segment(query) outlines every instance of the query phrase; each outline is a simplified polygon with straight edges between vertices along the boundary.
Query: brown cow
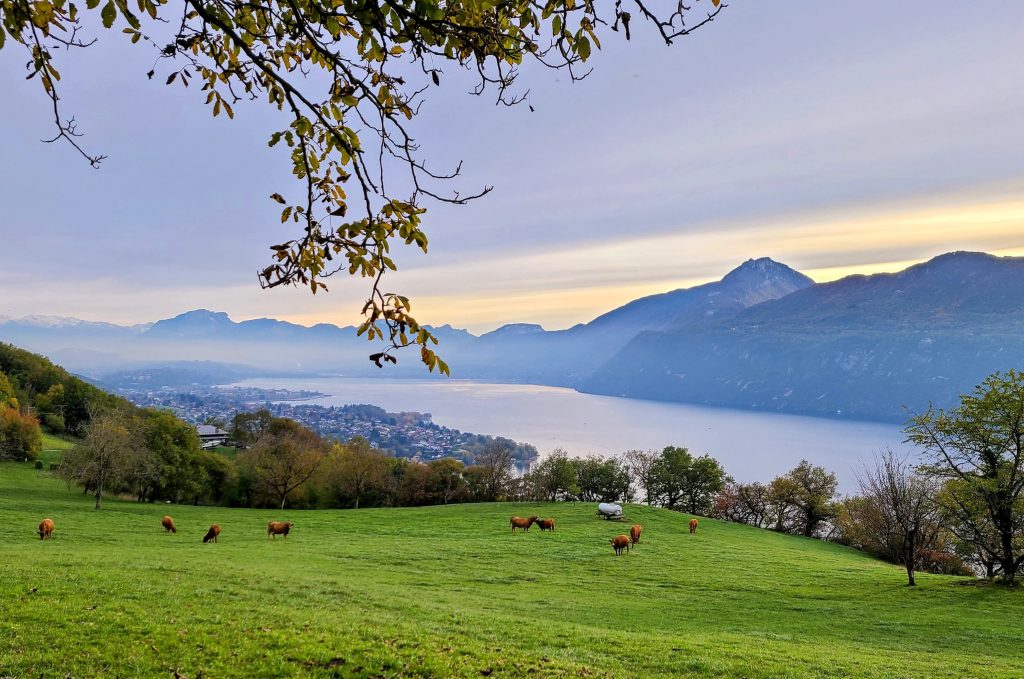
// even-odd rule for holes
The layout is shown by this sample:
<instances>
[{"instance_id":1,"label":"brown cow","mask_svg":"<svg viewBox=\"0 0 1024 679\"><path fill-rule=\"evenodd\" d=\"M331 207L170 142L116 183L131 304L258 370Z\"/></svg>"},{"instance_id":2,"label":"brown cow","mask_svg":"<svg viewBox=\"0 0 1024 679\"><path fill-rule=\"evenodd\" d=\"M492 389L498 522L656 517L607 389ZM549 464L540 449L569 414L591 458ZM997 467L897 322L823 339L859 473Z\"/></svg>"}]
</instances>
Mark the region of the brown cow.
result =
<instances>
[{"instance_id":1,"label":"brown cow","mask_svg":"<svg viewBox=\"0 0 1024 679\"><path fill-rule=\"evenodd\" d=\"M281 534L286 538L294 524L290 522L272 522L274 521L268 523L267 529L268 539L272 537L276 538L276 535Z\"/></svg>"},{"instance_id":2,"label":"brown cow","mask_svg":"<svg viewBox=\"0 0 1024 679\"><path fill-rule=\"evenodd\" d=\"M514 516L510 518L510 523L513 533L518 528L528 531L531 525L538 520L538 516L531 516L527 518L517 517Z\"/></svg>"},{"instance_id":3,"label":"brown cow","mask_svg":"<svg viewBox=\"0 0 1024 679\"><path fill-rule=\"evenodd\" d=\"M609 541L614 548L616 555L620 555L624 549L628 553L630 542L630 538L626 535L620 535Z\"/></svg>"},{"instance_id":4,"label":"brown cow","mask_svg":"<svg viewBox=\"0 0 1024 679\"><path fill-rule=\"evenodd\" d=\"M692 535L697 532L698 524L698 520L695 518L690 520L689 525L689 531Z\"/></svg>"},{"instance_id":5,"label":"brown cow","mask_svg":"<svg viewBox=\"0 0 1024 679\"><path fill-rule=\"evenodd\" d=\"M218 542L218 537L221 531L221 527L217 524L213 524L210 528L205 536L204 535L203 542L204 544L212 541L214 543Z\"/></svg>"},{"instance_id":6,"label":"brown cow","mask_svg":"<svg viewBox=\"0 0 1024 679\"><path fill-rule=\"evenodd\" d=\"M173 521L172 517L165 515L162 519L161 523L166 532L176 533L176 528Z\"/></svg>"},{"instance_id":7,"label":"brown cow","mask_svg":"<svg viewBox=\"0 0 1024 679\"><path fill-rule=\"evenodd\" d=\"M38 532L41 540L52 539L52 534L54 526L53 520L48 518L44 518L39 525Z\"/></svg>"},{"instance_id":8,"label":"brown cow","mask_svg":"<svg viewBox=\"0 0 1024 679\"><path fill-rule=\"evenodd\" d=\"M541 531L548 531L546 530L555 531L555 519L551 518L545 519L537 519L536 523L539 527Z\"/></svg>"},{"instance_id":9,"label":"brown cow","mask_svg":"<svg viewBox=\"0 0 1024 679\"><path fill-rule=\"evenodd\" d=\"M632 545L639 544L642 531L642 526L638 524L632 526L630 530L630 538Z\"/></svg>"}]
</instances>

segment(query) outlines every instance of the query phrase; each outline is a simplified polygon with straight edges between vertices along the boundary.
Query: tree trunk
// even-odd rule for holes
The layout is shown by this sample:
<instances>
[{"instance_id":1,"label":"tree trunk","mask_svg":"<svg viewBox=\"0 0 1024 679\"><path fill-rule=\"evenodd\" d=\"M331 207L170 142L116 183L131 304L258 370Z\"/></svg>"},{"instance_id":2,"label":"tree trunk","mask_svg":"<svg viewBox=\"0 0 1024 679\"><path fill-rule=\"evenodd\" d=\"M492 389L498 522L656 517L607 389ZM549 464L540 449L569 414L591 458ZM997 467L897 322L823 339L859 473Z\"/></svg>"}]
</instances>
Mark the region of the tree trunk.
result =
<instances>
[{"instance_id":1,"label":"tree trunk","mask_svg":"<svg viewBox=\"0 0 1024 679\"><path fill-rule=\"evenodd\" d=\"M359 495L357 492L355 499L354 505L354 509L359 509Z\"/></svg>"},{"instance_id":2,"label":"tree trunk","mask_svg":"<svg viewBox=\"0 0 1024 679\"><path fill-rule=\"evenodd\" d=\"M917 528L913 528L906 537L904 557L905 566L907 570L908 580L908 586L916 586L914 576L915 556L917 547L916 542L917 532Z\"/></svg>"},{"instance_id":3,"label":"tree trunk","mask_svg":"<svg viewBox=\"0 0 1024 679\"><path fill-rule=\"evenodd\" d=\"M283 510L285 509L286 498L287 496L286 494L282 496L281 501L280 509Z\"/></svg>"},{"instance_id":4,"label":"tree trunk","mask_svg":"<svg viewBox=\"0 0 1024 679\"><path fill-rule=\"evenodd\" d=\"M1002 551L1000 560L1000 564L1002 571L1002 576L1005 583L1009 586L1013 586L1017 568L1017 563L1014 555L1013 544L1013 536L1011 531L1002 531L1000 536Z\"/></svg>"},{"instance_id":5,"label":"tree trunk","mask_svg":"<svg viewBox=\"0 0 1024 679\"><path fill-rule=\"evenodd\" d=\"M95 496L95 509L97 510L101 509L102 487L97 489Z\"/></svg>"}]
</instances>

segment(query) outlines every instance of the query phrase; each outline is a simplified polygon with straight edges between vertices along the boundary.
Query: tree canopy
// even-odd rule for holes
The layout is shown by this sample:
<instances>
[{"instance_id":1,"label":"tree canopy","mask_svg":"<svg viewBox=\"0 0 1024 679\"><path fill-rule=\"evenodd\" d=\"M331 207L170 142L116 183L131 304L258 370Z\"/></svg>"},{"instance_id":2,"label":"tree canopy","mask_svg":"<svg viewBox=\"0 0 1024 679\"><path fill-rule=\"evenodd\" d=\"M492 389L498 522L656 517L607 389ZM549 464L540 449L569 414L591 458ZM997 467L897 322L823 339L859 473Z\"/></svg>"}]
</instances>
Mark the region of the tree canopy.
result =
<instances>
[{"instance_id":1,"label":"tree canopy","mask_svg":"<svg viewBox=\"0 0 1024 679\"><path fill-rule=\"evenodd\" d=\"M994 564L1006 583L1012 584L1024 561L1024 374L1012 370L991 375L970 394L962 395L960 406L946 411L931 409L913 418L907 427L908 439L922 449L929 460L923 471L945 483L938 499L944 520L959 541L979 555L981 561Z\"/></svg>"},{"instance_id":2,"label":"tree canopy","mask_svg":"<svg viewBox=\"0 0 1024 679\"><path fill-rule=\"evenodd\" d=\"M448 373L448 366L430 349L438 340L412 316L409 298L382 288L382 275L396 269L391 247L400 243L427 252L428 238L422 222L428 200L459 204L488 193L488 186L466 193L446 185L458 176L461 168L435 169L423 156L408 127L431 88L441 86L445 68L468 69L476 78L475 94L492 93L500 104L515 105L525 97L515 82L521 66L528 61L568 72L572 81L586 77L585 63L610 30L630 38L633 12L654 28L657 37L668 44L713 20L725 6L716 0L685 5L681 2L562 0L385 0L85 0L84 6L68 0L0 0L0 47L19 45L28 51L27 78L36 79L52 103L55 141L67 141L95 168L106 158L85 148L78 122L63 109L58 66L66 50L86 48L96 42L84 14L95 11L104 29L119 28L130 42L154 49L155 63L148 78L165 78L168 85L200 88L213 115L232 117L239 102L261 102L282 112L285 122L268 136L270 146L283 148L300 189L272 193L282 221L296 224L296 237L272 246L271 263L259 272L261 286L302 285L314 292L327 289L324 279L340 271L372 280L359 333L384 342L384 350L370 356L378 364L397 361L392 350L418 344L422 361L430 369Z\"/></svg>"}]
</instances>

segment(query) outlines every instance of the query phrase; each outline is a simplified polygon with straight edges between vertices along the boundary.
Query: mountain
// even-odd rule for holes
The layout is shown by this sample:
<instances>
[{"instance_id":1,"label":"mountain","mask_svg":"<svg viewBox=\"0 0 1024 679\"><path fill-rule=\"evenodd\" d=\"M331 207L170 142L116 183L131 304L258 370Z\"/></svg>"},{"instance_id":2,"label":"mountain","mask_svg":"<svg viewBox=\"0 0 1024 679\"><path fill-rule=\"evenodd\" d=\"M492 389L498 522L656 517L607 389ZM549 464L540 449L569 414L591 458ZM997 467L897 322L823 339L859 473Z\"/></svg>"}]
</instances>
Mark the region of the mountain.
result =
<instances>
[{"instance_id":1,"label":"mountain","mask_svg":"<svg viewBox=\"0 0 1024 679\"><path fill-rule=\"evenodd\" d=\"M895 274L856 276L803 288L781 298L753 305L725 319L641 333L579 384L579 389L593 393L824 415L893 420L906 419L905 407L920 412L931 402L946 407L993 371L1024 367L1024 258L1000 258L985 254L960 252L938 257Z\"/></svg>"},{"instance_id":2,"label":"mountain","mask_svg":"<svg viewBox=\"0 0 1024 679\"><path fill-rule=\"evenodd\" d=\"M606 338L629 338L644 330L658 330L680 327L707 319L727 317L743 309L762 302L779 298L814 284L813 280L785 265L768 258L748 260L716 282L641 298L604 314L586 324L572 329L576 335L599 334Z\"/></svg>"},{"instance_id":3,"label":"mountain","mask_svg":"<svg viewBox=\"0 0 1024 679\"><path fill-rule=\"evenodd\" d=\"M60 357L62 364L74 372L97 378L125 369L132 370L166 368L160 375L176 375L174 383L190 376L194 368L182 368L181 361L210 361L222 364L244 364L246 376L288 373L321 373L378 374L367 358L378 346L357 335L355 327L322 323L309 327L268 317L235 322L225 312L197 309L151 323L126 326L53 316L32 316L14 319L0 317L0 340L11 342L51 357ZM457 348L475 337L466 331L445 325L432 329L447 350ZM415 356L410 354L392 374L422 376ZM211 371L198 365L199 373L206 374Z\"/></svg>"},{"instance_id":4,"label":"mountain","mask_svg":"<svg viewBox=\"0 0 1024 679\"><path fill-rule=\"evenodd\" d=\"M612 356L640 332L685 327L714 318L727 318L754 304L779 298L812 285L811 279L785 265L766 258L749 260L729 273L719 281L641 298L601 315L590 322L559 331L546 331L536 324L510 324L483 335L457 352L450 362L460 373L485 378L574 386Z\"/></svg>"},{"instance_id":5,"label":"mountain","mask_svg":"<svg viewBox=\"0 0 1024 679\"><path fill-rule=\"evenodd\" d=\"M906 418L904 407L921 411L930 402L946 407L993 371L1024 367L1024 258L996 257L982 253L957 252L943 255L897 273L850 277L822 284L770 258L750 259L715 282L640 298L567 330L548 331L536 324L512 323L479 336L446 325L433 329L441 341L439 349L456 377L565 386L592 393L809 414L899 421ZM51 317L0 319L0 337L49 355L62 356L70 369L94 376L121 367L168 368L153 375L177 375L195 381L195 370L210 371L206 366L180 366L177 361L211 361L243 367L245 374L335 374L427 378L414 352L399 353L399 364L382 372L366 360L376 346L355 335L355 328L321 324L310 327L268 318L236 322L223 312L198 309L150 324L123 326Z\"/></svg>"}]
</instances>

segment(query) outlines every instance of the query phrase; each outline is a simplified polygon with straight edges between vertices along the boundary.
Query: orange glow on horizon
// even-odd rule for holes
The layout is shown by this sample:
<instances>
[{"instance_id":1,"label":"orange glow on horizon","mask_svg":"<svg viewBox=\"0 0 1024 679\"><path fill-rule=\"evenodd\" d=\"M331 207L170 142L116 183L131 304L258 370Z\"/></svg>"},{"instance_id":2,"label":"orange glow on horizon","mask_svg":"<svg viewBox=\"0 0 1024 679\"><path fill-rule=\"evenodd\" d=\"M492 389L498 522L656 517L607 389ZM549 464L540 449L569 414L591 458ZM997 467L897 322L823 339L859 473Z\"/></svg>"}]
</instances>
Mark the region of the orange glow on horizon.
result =
<instances>
[{"instance_id":1,"label":"orange glow on horizon","mask_svg":"<svg viewBox=\"0 0 1024 679\"><path fill-rule=\"evenodd\" d=\"M443 277L430 267L406 272L394 284L412 297L415 317L435 325L448 324L481 333L512 322L537 323L554 330L587 321L637 298L717 280L750 257L770 256L823 283L851 275L895 272L952 250L976 250L1002 256L1024 256L1024 199L947 200L857 211L777 217L757 224L718 224L700 231L658 236L650 235L547 252L468 260L444 267ZM353 310L349 321L340 321L338 315L310 311L283 316L289 321L310 325L320 322L341 324L358 322ZM330 306L348 316L351 311L338 300ZM921 255L910 258L890 255L912 252Z\"/></svg>"}]
</instances>

